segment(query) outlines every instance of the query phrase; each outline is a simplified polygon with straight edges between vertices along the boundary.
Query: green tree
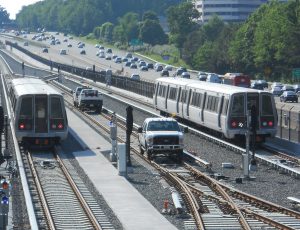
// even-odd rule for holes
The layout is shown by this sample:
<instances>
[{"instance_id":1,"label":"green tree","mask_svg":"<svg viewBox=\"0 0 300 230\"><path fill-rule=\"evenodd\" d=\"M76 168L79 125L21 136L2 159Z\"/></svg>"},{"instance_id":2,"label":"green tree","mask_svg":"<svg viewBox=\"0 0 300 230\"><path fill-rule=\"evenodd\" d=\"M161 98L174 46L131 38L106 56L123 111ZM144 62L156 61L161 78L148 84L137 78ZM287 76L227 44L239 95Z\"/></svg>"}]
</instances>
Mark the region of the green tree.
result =
<instances>
[{"instance_id":1,"label":"green tree","mask_svg":"<svg viewBox=\"0 0 300 230\"><path fill-rule=\"evenodd\" d=\"M203 26L201 29L202 29L207 40L212 41L216 40L219 36L219 35L222 31L224 27L224 23L217 15L213 15L211 19L205 24Z\"/></svg>"},{"instance_id":2,"label":"green tree","mask_svg":"<svg viewBox=\"0 0 300 230\"><path fill-rule=\"evenodd\" d=\"M122 29L122 31L124 34L125 41L128 43L131 39L135 39L138 38L139 33L138 14L132 12L128 12L122 17L118 19L119 24Z\"/></svg>"},{"instance_id":3,"label":"green tree","mask_svg":"<svg viewBox=\"0 0 300 230\"><path fill-rule=\"evenodd\" d=\"M113 38L113 29L114 25L110 22L105 22L107 23L102 24L101 29L101 37L104 41L109 42L111 42Z\"/></svg>"},{"instance_id":4,"label":"green tree","mask_svg":"<svg viewBox=\"0 0 300 230\"><path fill-rule=\"evenodd\" d=\"M121 25L118 25L114 27L113 30L113 39L114 41L118 41L122 43L122 44L126 43L126 40L125 33Z\"/></svg>"},{"instance_id":5,"label":"green tree","mask_svg":"<svg viewBox=\"0 0 300 230\"><path fill-rule=\"evenodd\" d=\"M10 21L8 12L5 10L6 9L0 6L0 24L9 22Z\"/></svg>"},{"instance_id":6,"label":"green tree","mask_svg":"<svg viewBox=\"0 0 300 230\"><path fill-rule=\"evenodd\" d=\"M201 47L199 47L194 57L193 62L193 67L197 69L211 72L217 72L215 71L214 60L214 55L213 57L214 51L214 46L212 42L208 42L207 40Z\"/></svg>"},{"instance_id":7,"label":"green tree","mask_svg":"<svg viewBox=\"0 0 300 230\"><path fill-rule=\"evenodd\" d=\"M143 21L140 30L140 36L141 40L151 45L162 44L166 43L167 41L167 36L164 32L161 26L158 21L154 20L150 20L148 19L145 21Z\"/></svg>"},{"instance_id":8,"label":"green tree","mask_svg":"<svg viewBox=\"0 0 300 230\"><path fill-rule=\"evenodd\" d=\"M167 19L169 26L171 36L170 37L171 42L175 44L177 47L182 48L188 34L194 30L197 26L195 19L199 18L200 16L199 12L196 10L191 2L185 2L175 6L171 6L167 11Z\"/></svg>"},{"instance_id":9,"label":"green tree","mask_svg":"<svg viewBox=\"0 0 300 230\"><path fill-rule=\"evenodd\" d=\"M143 14L142 21L151 20L159 22L159 20L156 13L152 11L147 11Z\"/></svg>"}]
</instances>

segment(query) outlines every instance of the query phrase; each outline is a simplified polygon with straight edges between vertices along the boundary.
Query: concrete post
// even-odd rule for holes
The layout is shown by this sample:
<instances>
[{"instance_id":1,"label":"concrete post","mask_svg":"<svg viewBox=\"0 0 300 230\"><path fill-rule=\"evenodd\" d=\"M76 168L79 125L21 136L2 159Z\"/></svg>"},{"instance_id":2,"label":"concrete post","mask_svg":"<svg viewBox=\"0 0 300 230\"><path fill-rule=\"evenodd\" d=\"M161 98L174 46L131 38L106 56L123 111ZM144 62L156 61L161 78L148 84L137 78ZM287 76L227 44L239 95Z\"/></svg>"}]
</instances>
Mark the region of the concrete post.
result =
<instances>
[{"instance_id":1,"label":"concrete post","mask_svg":"<svg viewBox=\"0 0 300 230\"><path fill-rule=\"evenodd\" d=\"M126 153L126 145L124 143L120 143L119 145L118 143L118 167L119 175L121 176L125 176L126 178L127 174Z\"/></svg>"}]
</instances>

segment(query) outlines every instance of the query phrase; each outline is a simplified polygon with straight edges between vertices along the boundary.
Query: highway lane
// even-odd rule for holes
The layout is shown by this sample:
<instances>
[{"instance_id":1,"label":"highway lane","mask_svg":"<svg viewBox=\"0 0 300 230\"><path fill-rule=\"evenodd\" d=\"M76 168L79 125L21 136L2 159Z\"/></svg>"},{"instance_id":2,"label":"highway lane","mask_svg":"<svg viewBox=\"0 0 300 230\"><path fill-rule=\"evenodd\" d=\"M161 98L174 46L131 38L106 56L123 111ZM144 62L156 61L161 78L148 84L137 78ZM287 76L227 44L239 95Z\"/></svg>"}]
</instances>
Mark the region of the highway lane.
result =
<instances>
[{"instance_id":1,"label":"highway lane","mask_svg":"<svg viewBox=\"0 0 300 230\"><path fill-rule=\"evenodd\" d=\"M62 35L56 35L54 36L60 40L61 44L55 45L50 45L50 40L42 41L32 41L31 39L34 34L30 34L25 38L21 38L23 41L12 39L9 40L16 42L21 46L36 54L48 59L70 65L78 66L83 68L95 66L96 70L107 69L111 69L115 72L124 69L124 71L121 75L125 76L130 77L131 74L140 74L141 78L146 80L153 81L160 76L160 72L156 72L155 70L151 69L148 71L142 71L139 69L131 69L128 67L126 67L124 62L121 64L116 63L112 60L105 60L105 58L99 58L96 54L99 49L94 46L90 44L86 44L84 48L86 55L81 55L80 52L81 48L77 48L78 40L74 39L68 39L68 42L63 42L64 39L69 37L65 37ZM113 53L121 57L124 57L126 52L113 49ZM42 46L48 47L49 53L42 53ZM65 49L67 51L67 55L60 55L59 53L61 49ZM24 41L28 41L29 45L27 46L23 46ZM67 47L68 43L72 44L72 47ZM170 75L174 74L175 71L171 71ZM20 39L20 37L17 38Z\"/></svg>"}]
</instances>

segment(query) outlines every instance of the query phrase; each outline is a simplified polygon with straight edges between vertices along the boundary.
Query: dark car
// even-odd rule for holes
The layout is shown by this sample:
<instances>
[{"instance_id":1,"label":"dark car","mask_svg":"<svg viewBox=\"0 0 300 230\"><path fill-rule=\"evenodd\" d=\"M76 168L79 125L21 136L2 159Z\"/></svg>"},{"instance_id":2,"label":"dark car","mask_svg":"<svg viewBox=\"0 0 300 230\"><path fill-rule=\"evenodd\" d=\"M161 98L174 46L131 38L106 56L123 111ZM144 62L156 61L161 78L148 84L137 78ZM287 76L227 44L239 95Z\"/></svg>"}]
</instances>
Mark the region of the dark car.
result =
<instances>
[{"instance_id":1,"label":"dark car","mask_svg":"<svg viewBox=\"0 0 300 230\"><path fill-rule=\"evenodd\" d=\"M128 62L128 58L124 57L122 60L122 62Z\"/></svg>"},{"instance_id":2,"label":"dark car","mask_svg":"<svg viewBox=\"0 0 300 230\"><path fill-rule=\"evenodd\" d=\"M285 93L284 91L280 97L280 101L282 102L286 102L289 101L298 103L298 97L296 93L291 91L285 91Z\"/></svg>"},{"instance_id":3,"label":"dark car","mask_svg":"<svg viewBox=\"0 0 300 230\"><path fill-rule=\"evenodd\" d=\"M147 63L148 70L149 69L153 69L154 67L153 63Z\"/></svg>"},{"instance_id":4,"label":"dark car","mask_svg":"<svg viewBox=\"0 0 300 230\"><path fill-rule=\"evenodd\" d=\"M134 63L133 62L130 66L131 69L137 69L137 65Z\"/></svg>"},{"instance_id":5,"label":"dark car","mask_svg":"<svg viewBox=\"0 0 300 230\"><path fill-rule=\"evenodd\" d=\"M263 88L268 88L268 84L266 80L257 80L256 82L262 85Z\"/></svg>"},{"instance_id":6,"label":"dark car","mask_svg":"<svg viewBox=\"0 0 300 230\"><path fill-rule=\"evenodd\" d=\"M295 91L293 86L286 85L282 87L282 91L293 91L294 92Z\"/></svg>"},{"instance_id":7,"label":"dark car","mask_svg":"<svg viewBox=\"0 0 300 230\"><path fill-rule=\"evenodd\" d=\"M139 60L137 57L132 57L132 60L136 62Z\"/></svg>"},{"instance_id":8,"label":"dark car","mask_svg":"<svg viewBox=\"0 0 300 230\"><path fill-rule=\"evenodd\" d=\"M163 70L163 66L162 65L158 65L156 68L156 72L159 72Z\"/></svg>"},{"instance_id":9,"label":"dark car","mask_svg":"<svg viewBox=\"0 0 300 230\"><path fill-rule=\"evenodd\" d=\"M130 66L132 63L128 61L128 62L125 63L125 66L130 67Z\"/></svg>"},{"instance_id":10,"label":"dark car","mask_svg":"<svg viewBox=\"0 0 300 230\"><path fill-rule=\"evenodd\" d=\"M48 53L48 49L47 48L43 48L42 52L44 53Z\"/></svg>"},{"instance_id":11,"label":"dark car","mask_svg":"<svg viewBox=\"0 0 300 230\"><path fill-rule=\"evenodd\" d=\"M81 49L80 54L85 55L86 53L86 51L84 50L82 50Z\"/></svg>"},{"instance_id":12,"label":"dark car","mask_svg":"<svg viewBox=\"0 0 300 230\"><path fill-rule=\"evenodd\" d=\"M165 69L163 69L160 74L162 76L169 76L169 71Z\"/></svg>"},{"instance_id":13,"label":"dark car","mask_svg":"<svg viewBox=\"0 0 300 230\"><path fill-rule=\"evenodd\" d=\"M177 76L181 76L183 74L181 73L187 72L187 69L183 67L181 67L176 70L176 74Z\"/></svg>"},{"instance_id":14,"label":"dark car","mask_svg":"<svg viewBox=\"0 0 300 230\"><path fill-rule=\"evenodd\" d=\"M256 82L252 82L250 87L253 89L263 90L264 88L263 84L262 84L257 81Z\"/></svg>"},{"instance_id":15,"label":"dark car","mask_svg":"<svg viewBox=\"0 0 300 230\"><path fill-rule=\"evenodd\" d=\"M148 67L146 66L141 66L140 69L142 71L148 71Z\"/></svg>"},{"instance_id":16,"label":"dark car","mask_svg":"<svg viewBox=\"0 0 300 230\"><path fill-rule=\"evenodd\" d=\"M300 85L298 84L293 86L294 88L295 93L296 93L300 92Z\"/></svg>"},{"instance_id":17,"label":"dark car","mask_svg":"<svg viewBox=\"0 0 300 230\"><path fill-rule=\"evenodd\" d=\"M206 81L207 78L207 74L203 72L199 72L198 75L198 79L201 81Z\"/></svg>"},{"instance_id":18,"label":"dark car","mask_svg":"<svg viewBox=\"0 0 300 230\"><path fill-rule=\"evenodd\" d=\"M187 72L183 72L181 75L182 78L190 79L190 74Z\"/></svg>"}]
</instances>

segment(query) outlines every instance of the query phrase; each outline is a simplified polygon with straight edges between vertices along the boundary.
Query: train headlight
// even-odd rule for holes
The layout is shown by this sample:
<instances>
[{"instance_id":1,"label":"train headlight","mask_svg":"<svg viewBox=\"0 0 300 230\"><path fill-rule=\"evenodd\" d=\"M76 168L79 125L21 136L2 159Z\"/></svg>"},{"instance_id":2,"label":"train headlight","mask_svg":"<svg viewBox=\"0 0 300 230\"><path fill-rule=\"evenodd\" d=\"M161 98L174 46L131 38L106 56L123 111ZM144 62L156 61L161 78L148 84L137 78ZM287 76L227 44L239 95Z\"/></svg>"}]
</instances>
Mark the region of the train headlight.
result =
<instances>
[{"instance_id":1,"label":"train headlight","mask_svg":"<svg viewBox=\"0 0 300 230\"><path fill-rule=\"evenodd\" d=\"M266 127L267 126L267 122L265 121L263 121L262 124L262 126Z\"/></svg>"},{"instance_id":2,"label":"train headlight","mask_svg":"<svg viewBox=\"0 0 300 230\"><path fill-rule=\"evenodd\" d=\"M63 129L63 124L61 123L59 123L58 126L59 129Z\"/></svg>"},{"instance_id":3,"label":"train headlight","mask_svg":"<svg viewBox=\"0 0 300 230\"><path fill-rule=\"evenodd\" d=\"M269 121L268 124L269 127L273 127L273 121Z\"/></svg>"},{"instance_id":4,"label":"train headlight","mask_svg":"<svg viewBox=\"0 0 300 230\"><path fill-rule=\"evenodd\" d=\"M23 130L24 128L25 130L25 124L24 123L20 123L19 125L19 129Z\"/></svg>"},{"instance_id":5,"label":"train headlight","mask_svg":"<svg viewBox=\"0 0 300 230\"><path fill-rule=\"evenodd\" d=\"M56 124L52 124L52 129L56 129Z\"/></svg>"}]
</instances>

